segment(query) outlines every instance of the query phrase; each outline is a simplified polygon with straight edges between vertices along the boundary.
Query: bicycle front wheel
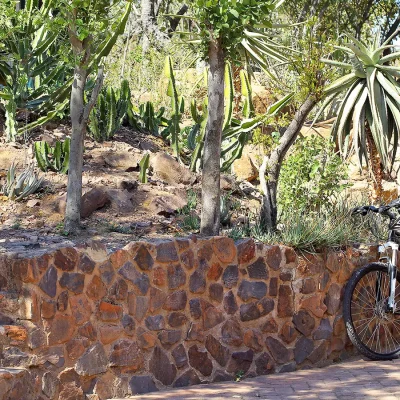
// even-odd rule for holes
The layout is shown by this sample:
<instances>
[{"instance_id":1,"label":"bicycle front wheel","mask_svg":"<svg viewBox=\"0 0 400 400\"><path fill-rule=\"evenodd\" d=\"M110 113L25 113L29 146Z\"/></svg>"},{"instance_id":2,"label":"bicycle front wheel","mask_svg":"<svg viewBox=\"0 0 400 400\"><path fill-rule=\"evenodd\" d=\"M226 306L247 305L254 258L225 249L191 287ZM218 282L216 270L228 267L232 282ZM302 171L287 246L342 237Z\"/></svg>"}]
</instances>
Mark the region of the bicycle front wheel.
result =
<instances>
[{"instance_id":1,"label":"bicycle front wheel","mask_svg":"<svg viewBox=\"0 0 400 400\"><path fill-rule=\"evenodd\" d=\"M400 293L399 276L397 276L395 299L396 308L394 313L387 309L387 305L390 292L390 279L388 274L387 265L380 263L371 263L355 271L346 286L343 307L343 315L348 335L351 341L362 354L373 360L386 360L397 358L400 354L400 309Z\"/></svg>"}]
</instances>

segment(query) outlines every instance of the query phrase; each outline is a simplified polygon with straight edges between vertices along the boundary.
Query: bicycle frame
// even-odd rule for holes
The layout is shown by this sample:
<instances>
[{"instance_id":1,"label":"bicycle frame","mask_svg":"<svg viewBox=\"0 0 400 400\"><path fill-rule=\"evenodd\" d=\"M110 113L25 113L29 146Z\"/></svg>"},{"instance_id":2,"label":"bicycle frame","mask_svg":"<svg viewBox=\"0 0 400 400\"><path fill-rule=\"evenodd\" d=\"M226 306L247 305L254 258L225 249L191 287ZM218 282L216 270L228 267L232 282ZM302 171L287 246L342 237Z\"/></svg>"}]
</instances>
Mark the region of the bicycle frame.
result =
<instances>
[{"instance_id":1,"label":"bicycle frame","mask_svg":"<svg viewBox=\"0 0 400 400\"><path fill-rule=\"evenodd\" d=\"M388 268L388 272L390 279L390 293L387 306L389 312L396 312L395 296L397 268L397 261L399 246L398 244L392 241L388 241L388 242L379 247L379 253L387 253L390 248L392 251L392 255L391 259L388 257L380 257L380 261L385 262Z\"/></svg>"}]
</instances>

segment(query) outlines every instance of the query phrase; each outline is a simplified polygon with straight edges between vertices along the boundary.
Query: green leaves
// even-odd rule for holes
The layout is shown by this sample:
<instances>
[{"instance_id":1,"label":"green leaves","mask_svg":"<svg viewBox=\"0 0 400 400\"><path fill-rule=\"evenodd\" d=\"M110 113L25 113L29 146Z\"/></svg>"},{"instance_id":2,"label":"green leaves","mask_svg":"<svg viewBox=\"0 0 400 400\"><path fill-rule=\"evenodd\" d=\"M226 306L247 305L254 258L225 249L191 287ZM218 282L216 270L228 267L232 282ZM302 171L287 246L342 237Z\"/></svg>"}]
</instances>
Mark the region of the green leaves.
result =
<instances>
[{"instance_id":1,"label":"green leaves","mask_svg":"<svg viewBox=\"0 0 400 400\"><path fill-rule=\"evenodd\" d=\"M346 167L335 152L333 143L327 140L317 136L312 136L304 139L298 139L294 146L293 150L289 156L284 162L282 168L279 181L279 204L284 212L295 209L298 210L307 210L307 213L331 206L334 200L345 187L341 182L347 178Z\"/></svg>"},{"instance_id":2,"label":"green leaves","mask_svg":"<svg viewBox=\"0 0 400 400\"><path fill-rule=\"evenodd\" d=\"M201 44L202 47L201 52L207 59L209 42L213 40L222 40L224 49L227 57L233 60L240 58L241 44L244 37L244 31L257 25L265 23L268 24L270 16L276 5L280 4L272 0L259 1L255 0L196 0L194 17L199 21Z\"/></svg>"},{"instance_id":3,"label":"green leaves","mask_svg":"<svg viewBox=\"0 0 400 400\"><path fill-rule=\"evenodd\" d=\"M380 46L379 37L380 31L375 38L368 43L362 43L349 34L350 43L338 48L346 53L351 61L352 72L333 82L325 90L325 94L329 97L329 101L340 97L345 93L338 111L337 119L332 129L332 135L339 144L341 154L345 157L353 150L357 153L360 167L363 159L368 160L366 141L366 126L368 124L371 135L379 154L382 165L387 171L392 168L398 145L398 135L400 124L400 85L393 77L400 77L400 68L383 64L400 58L400 52L393 53L389 56L382 56L385 49L394 47L386 44ZM350 69L350 64L323 59L323 61L329 64L346 70ZM351 122L353 126L353 135L350 136Z\"/></svg>"}]
</instances>

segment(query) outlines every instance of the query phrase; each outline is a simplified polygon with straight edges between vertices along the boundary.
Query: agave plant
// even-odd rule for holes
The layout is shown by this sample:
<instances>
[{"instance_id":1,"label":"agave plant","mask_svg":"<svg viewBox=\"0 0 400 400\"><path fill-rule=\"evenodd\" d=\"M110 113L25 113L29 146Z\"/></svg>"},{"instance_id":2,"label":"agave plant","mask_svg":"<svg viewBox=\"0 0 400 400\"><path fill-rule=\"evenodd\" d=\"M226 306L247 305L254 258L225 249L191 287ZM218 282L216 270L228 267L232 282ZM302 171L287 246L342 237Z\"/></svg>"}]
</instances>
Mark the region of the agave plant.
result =
<instances>
[{"instance_id":1,"label":"agave plant","mask_svg":"<svg viewBox=\"0 0 400 400\"><path fill-rule=\"evenodd\" d=\"M394 52L388 55L384 55L385 51L396 46L390 44L392 37L380 45L380 32L377 32L376 37L368 43L364 43L348 34L349 42L344 46L338 46L337 49L344 52L349 62L345 62L323 59L325 63L347 70L347 74L330 84L325 91L327 98L321 111L336 98L344 95L339 108L337 118L332 128L332 136L338 142L341 154L347 156L355 151L361 168L363 160L371 164L372 172L375 178L374 188L376 197L380 198L382 194L382 169L390 171L396 156L400 127L400 85L395 78L400 77L400 68L386 64L400 57L400 52ZM351 134L351 124L354 128Z\"/></svg>"},{"instance_id":2,"label":"agave plant","mask_svg":"<svg viewBox=\"0 0 400 400\"><path fill-rule=\"evenodd\" d=\"M19 201L31 194L35 193L40 187L44 178L39 178L37 174L34 171L32 166L27 168L18 176L16 174L16 164L13 163L10 167L7 174L7 180L5 184L2 189L3 194L12 200Z\"/></svg>"}]
</instances>

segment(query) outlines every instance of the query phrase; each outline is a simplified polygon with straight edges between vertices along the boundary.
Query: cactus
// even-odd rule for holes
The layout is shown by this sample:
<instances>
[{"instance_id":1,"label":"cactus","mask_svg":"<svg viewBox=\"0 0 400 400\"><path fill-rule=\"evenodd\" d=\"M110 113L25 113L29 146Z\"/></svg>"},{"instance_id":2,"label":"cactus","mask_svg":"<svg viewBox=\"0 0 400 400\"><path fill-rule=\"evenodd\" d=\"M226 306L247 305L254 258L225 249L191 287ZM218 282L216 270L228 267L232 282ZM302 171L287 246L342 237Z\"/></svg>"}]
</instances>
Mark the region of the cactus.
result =
<instances>
[{"instance_id":1,"label":"cactus","mask_svg":"<svg viewBox=\"0 0 400 400\"><path fill-rule=\"evenodd\" d=\"M150 154L148 153L144 155L139 164L140 168L139 179L141 183L146 183L148 182L147 171L150 165Z\"/></svg>"},{"instance_id":2,"label":"cactus","mask_svg":"<svg viewBox=\"0 0 400 400\"><path fill-rule=\"evenodd\" d=\"M244 70L240 71L241 86L242 96L244 100L243 101L243 109L242 113L245 118L250 118L254 116L254 107L252 99L252 90L250 81L248 73Z\"/></svg>"},{"instance_id":3,"label":"cactus","mask_svg":"<svg viewBox=\"0 0 400 400\"><path fill-rule=\"evenodd\" d=\"M35 142L34 147L34 151L38 165L41 170L45 172L49 170L60 173L65 174L68 172L69 165L70 151L70 139L68 138L63 142L57 141L55 147L51 147L46 141Z\"/></svg>"},{"instance_id":4,"label":"cactus","mask_svg":"<svg viewBox=\"0 0 400 400\"><path fill-rule=\"evenodd\" d=\"M179 145L180 123L182 115L184 111L184 101L183 97L179 96L176 87L176 83L173 68L171 56L167 56L165 64L165 75L169 80L167 94L171 99L171 103L172 115L167 128L164 132L164 137L170 136L171 147L172 147L174 156L179 158Z\"/></svg>"},{"instance_id":5,"label":"cactus","mask_svg":"<svg viewBox=\"0 0 400 400\"><path fill-rule=\"evenodd\" d=\"M131 103L127 111L128 120L128 125L141 132L150 133L156 136L160 136L160 132L160 126L164 128L168 126L168 120L163 116L166 108L162 107L156 113L153 103L149 101L139 105L139 109L135 110ZM162 131L161 135L163 135Z\"/></svg>"},{"instance_id":6,"label":"cactus","mask_svg":"<svg viewBox=\"0 0 400 400\"><path fill-rule=\"evenodd\" d=\"M31 166L27 168L17 177L16 172L16 164L12 163L8 171L6 184L3 186L2 191L5 196L12 200L19 201L31 194L35 193L40 187L42 183L43 179L38 177Z\"/></svg>"},{"instance_id":7,"label":"cactus","mask_svg":"<svg viewBox=\"0 0 400 400\"><path fill-rule=\"evenodd\" d=\"M196 123L193 128L190 136L190 141L196 143L194 150L192 154L190 167L191 171L195 172L199 170L204 144L205 134L207 119L207 101L205 100L203 104L203 113L201 114L198 113L196 101L193 99L191 106L191 111L192 117ZM192 138L195 133L196 137ZM189 143L189 137L188 140Z\"/></svg>"},{"instance_id":8,"label":"cactus","mask_svg":"<svg viewBox=\"0 0 400 400\"><path fill-rule=\"evenodd\" d=\"M249 136L253 130L263 123L266 117L274 115L291 100L292 95L289 95L272 105L267 111L265 115L255 116L250 80L247 72L242 70L240 73L243 99L243 107L242 112L244 119L239 120L232 117L233 109L234 92L231 67L228 62L225 67L225 116L222 137L221 162L221 171L228 171L235 160L241 157L244 147L248 140ZM201 128L191 133L188 138L188 143L192 143L194 134L195 136L196 146L192 154L190 169L193 171L198 171L200 166L204 144L205 128L207 120L207 100L205 100L204 112L201 117L197 111L197 107L195 101L191 106L191 111L192 117L195 123L193 130L201 123Z\"/></svg>"},{"instance_id":9,"label":"cactus","mask_svg":"<svg viewBox=\"0 0 400 400\"><path fill-rule=\"evenodd\" d=\"M104 88L98 97L97 104L92 110L90 114L89 132L95 140L100 142L111 139L115 133L121 126L124 120L127 115L131 105L131 94L128 81L124 80L121 84L121 88L115 90L112 87Z\"/></svg>"},{"instance_id":10,"label":"cactus","mask_svg":"<svg viewBox=\"0 0 400 400\"><path fill-rule=\"evenodd\" d=\"M15 141L17 135L21 135L27 131L54 118L55 108L59 109L61 104L65 105L65 99L69 96L72 78L68 79L65 75L68 69L62 60L63 56L57 50L55 43L64 34L48 28L42 19L52 19L55 4L54 0L26 1L26 11L20 11L12 18L8 18L7 23L2 25L2 30L9 26L1 44L2 49L0 60L0 80L4 86L0 93L0 101L6 109L6 141ZM34 112L41 118L35 119L34 123L18 126L14 116L19 109L25 112Z\"/></svg>"},{"instance_id":11,"label":"cactus","mask_svg":"<svg viewBox=\"0 0 400 400\"><path fill-rule=\"evenodd\" d=\"M226 226L230 224L231 218L230 208L229 199L229 195L224 195L220 197L220 221L223 226Z\"/></svg>"},{"instance_id":12,"label":"cactus","mask_svg":"<svg viewBox=\"0 0 400 400\"><path fill-rule=\"evenodd\" d=\"M13 142L16 140L17 132L17 126L16 117L17 107L15 102L14 99L10 99L5 101L5 110L6 124L5 128L6 132L6 140L9 142Z\"/></svg>"},{"instance_id":13,"label":"cactus","mask_svg":"<svg viewBox=\"0 0 400 400\"><path fill-rule=\"evenodd\" d=\"M225 65L225 79L224 77L225 82L224 93L225 115L223 129L227 128L231 125L233 113L234 103L234 88L232 70L231 65L228 61Z\"/></svg>"}]
</instances>

